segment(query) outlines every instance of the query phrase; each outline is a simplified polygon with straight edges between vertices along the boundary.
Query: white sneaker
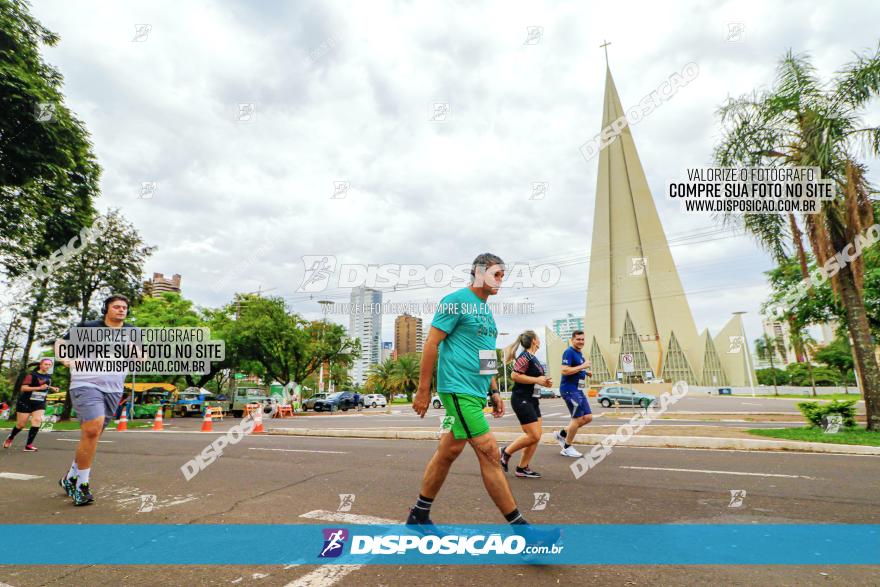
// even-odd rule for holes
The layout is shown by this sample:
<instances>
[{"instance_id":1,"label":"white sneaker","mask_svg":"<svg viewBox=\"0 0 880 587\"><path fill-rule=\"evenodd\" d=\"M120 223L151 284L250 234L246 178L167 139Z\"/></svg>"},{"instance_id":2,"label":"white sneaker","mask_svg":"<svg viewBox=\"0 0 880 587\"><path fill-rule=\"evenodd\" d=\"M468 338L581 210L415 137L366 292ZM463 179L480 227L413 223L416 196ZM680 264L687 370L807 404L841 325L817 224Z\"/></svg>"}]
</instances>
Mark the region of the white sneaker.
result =
<instances>
[{"instance_id":1,"label":"white sneaker","mask_svg":"<svg viewBox=\"0 0 880 587\"><path fill-rule=\"evenodd\" d=\"M578 458L584 456L572 446L567 447L569 448L564 448L560 453L561 455L574 458Z\"/></svg>"},{"instance_id":2,"label":"white sneaker","mask_svg":"<svg viewBox=\"0 0 880 587\"><path fill-rule=\"evenodd\" d=\"M560 431L556 431L554 434L555 439L564 450L565 447L565 443L566 445L565 439L566 438L561 435Z\"/></svg>"}]
</instances>

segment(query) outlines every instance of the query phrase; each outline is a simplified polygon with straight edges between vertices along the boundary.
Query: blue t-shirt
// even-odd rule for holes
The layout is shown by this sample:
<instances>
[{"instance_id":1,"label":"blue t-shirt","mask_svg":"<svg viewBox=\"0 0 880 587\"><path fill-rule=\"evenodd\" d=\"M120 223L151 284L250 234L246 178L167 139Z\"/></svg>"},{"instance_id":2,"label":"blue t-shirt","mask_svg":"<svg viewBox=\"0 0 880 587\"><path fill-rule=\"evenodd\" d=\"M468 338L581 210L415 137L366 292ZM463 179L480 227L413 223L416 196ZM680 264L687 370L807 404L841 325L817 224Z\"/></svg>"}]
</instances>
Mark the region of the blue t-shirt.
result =
<instances>
[{"instance_id":1,"label":"blue t-shirt","mask_svg":"<svg viewBox=\"0 0 880 587\"><path fill-rule=\"evenodd\" d=\"M445 296L441 301L431 325L448 334L439 347L437 392L472 395L482 398L487 396L491 378L497 374L497 361L496 346L497 330L493 315L487 304L467 287Z\"/></svg>"},{"instance_id":2,"label":"blue t-shirt","mask_svg":"<svg viewBox=\"0 0 880 587\"><path fill-rule=\"evenodd\" d=\"M582 370L573 375L561 375L560 392L569 391L576 391L579 387L578 382L587 376L586 372ZM564 352L562 358L562 365L568 367L578 366L585 362L582 353L570 346Z\"/></svg>"}]
</instances>

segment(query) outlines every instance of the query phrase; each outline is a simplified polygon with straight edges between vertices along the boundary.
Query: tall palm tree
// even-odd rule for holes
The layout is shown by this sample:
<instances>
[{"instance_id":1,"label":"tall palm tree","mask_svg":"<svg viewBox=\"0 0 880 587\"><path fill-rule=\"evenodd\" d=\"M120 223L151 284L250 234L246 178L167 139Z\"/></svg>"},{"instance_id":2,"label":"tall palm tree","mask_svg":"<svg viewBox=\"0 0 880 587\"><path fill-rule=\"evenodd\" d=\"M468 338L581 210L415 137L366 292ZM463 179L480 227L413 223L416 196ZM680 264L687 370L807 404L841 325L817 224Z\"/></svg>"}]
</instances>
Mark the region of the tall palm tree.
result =
<instances>
[{"instance_id":1,"label":"tall palm tree","mask_svg":"<svg viewBox=\"0 0 880 587\"><path fill-rule=\"evenodd\" d=\"M389 358L379 363L370 366L366 383L366 388L377 393L380 393L386 396L388 407L391 405L394 391L391 383L394 367L394 360Z\"/></svg>"},{"instance_id":2,"label":"tall palm tree","mask_svg":"<svg viewBox=\"0 0 880 587\"><path fill-rule=\"evenodd\" d=\"M392 385L400 392L405 393L407 397L407 401L412 401L412 396L418 385L420 372L420 356L416 353L400 356L394 363L391 378Z\"/></svg>"},{"instance_id":3,"label":"tall palm tree","mask_svg":"<svg viewBox=\"0 0 880 587\"><path fill-rule=\"evenodd\" d=\"M759 358L767 358L769 361L773 379L774 395L778 396L777 375L774 361L774 357L776 353L776 349L771 338L765 333L761 338L755 340L755 349Z\"/></svg>"},{"instance_id":4,"label":"tall palm tree","mask_svg":"<svg viewBox=\"0 0 880 587\"><path fill-rule=\"evenodd\" d=\"M857 55L855 61L847 65L827 84L820 81L807 55L788 52L780 63L772 90L726 101L719 111L723 127L721 140L714 153L718 165L807 166L819 168L823 178L833 180L839 193L834 200L823 202L818 213L803 216L801 220L813 253L819 266L852 243L857 235L874 223L874 213L864 167L856 158L862 153L880 154L880 127L864 127L859 116L866 103L880 93L880 49L871 55ZM860 257L845 265L832 280L832 286L844 309L844 316L853 341L853 348L866 406L868 430L880 430L880 370L874 352L862 290L863 263ZM794 247L801 233L797 222L790 219L785 231L773 232L785 224L782 218L748 214L742 226L755 236L771 254L790 241Z\"/></svg>"}]
</instances>

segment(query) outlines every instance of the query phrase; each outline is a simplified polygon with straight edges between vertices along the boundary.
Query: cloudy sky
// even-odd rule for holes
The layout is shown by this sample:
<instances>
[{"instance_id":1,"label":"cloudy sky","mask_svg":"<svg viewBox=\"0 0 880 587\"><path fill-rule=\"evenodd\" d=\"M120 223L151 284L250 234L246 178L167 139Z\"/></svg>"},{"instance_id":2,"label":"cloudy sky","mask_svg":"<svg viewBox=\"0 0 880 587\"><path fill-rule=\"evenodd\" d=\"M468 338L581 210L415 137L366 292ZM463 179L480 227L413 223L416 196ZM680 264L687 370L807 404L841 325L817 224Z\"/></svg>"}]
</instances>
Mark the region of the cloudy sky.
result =
<instances>
[{"instance_id":1,"label":"cloudy sky","mask_svg":"<svg viewBox=\"0 0 880 587\"><path fill-rule=\"evenodd\" d=\"M877 45L880 5L875 2L603 2L242 2L103 2L40 0L32 7L39 20L62 37L59 46L45 50L46 59L63 72L68 105L87 124L104 170L99 208L118 207L158 250L147 264L147 273L182 274L184 295L202 305L222 305L236 292L264 291L285 297L292 308L310 318L321 316L317 299L348 301L346 289L300 294L304 255L333 255L338 263L452 265L470 262L478 252L493 251L509 261L560 262L563 277L555 288L503 291L498 300L534 302L534 314L498 318L502 332L538 328L569 312L583 316L598 158L586 162L578 148L600 130L605 60L600 44L608 39L611 69L624 106L633 105L688 62L697 62L700 76L632 129L636 144L699 328L717 332L735 310L747 310L746 333L755 339L760 329L757 312L768 291L762 274L772 263L749 239L720 231L710 219L683 215L664 196L665 185L689 167L708 165L719 130L714 112L727 95L739 95L770 84L776 63L788 48L812 54L821 75L829 75L858 52ZM435 301L451 289L425 288L386 292L385 301ZM534 182L547 182L545 198L530 199ZM385 317L383 339L393 339L393 316ZM867 123L880 124L877 105L866 115ZM880 183L877 161L868 161L875 184ZM156 186L150 197L140 197L145 183Z\"/></svg>"}]
</instances>

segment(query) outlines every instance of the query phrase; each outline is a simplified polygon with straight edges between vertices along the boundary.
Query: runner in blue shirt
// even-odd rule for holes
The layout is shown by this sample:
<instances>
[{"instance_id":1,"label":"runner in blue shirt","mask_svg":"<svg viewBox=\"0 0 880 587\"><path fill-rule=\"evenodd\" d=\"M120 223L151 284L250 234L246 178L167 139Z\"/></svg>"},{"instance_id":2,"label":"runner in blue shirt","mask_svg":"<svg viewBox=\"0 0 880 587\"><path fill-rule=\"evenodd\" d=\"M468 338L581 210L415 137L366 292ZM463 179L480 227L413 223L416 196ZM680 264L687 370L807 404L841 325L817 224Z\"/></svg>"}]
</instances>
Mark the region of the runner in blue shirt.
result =
<instances>
[{"instance_id":1,"label":"runner in blue shirt","mask_svg":"<svg viewBox=\"0 0 880 587\"><path fill-rule=\"evenodd\" d=\"M578 458L584 456L572 446L576 434L580 427L592 422L592 413L584 390L586 386L586 379L589 373L590 362L583 358L582 352L585 342L584 332L578 329L572 333L569 346L563 354L562 361L562 373L560 387L560 392L571 414L571 419L568 427L555 433L555 438L562 448L561 454L568 457Z\"/></svg>"}]
</instances>

